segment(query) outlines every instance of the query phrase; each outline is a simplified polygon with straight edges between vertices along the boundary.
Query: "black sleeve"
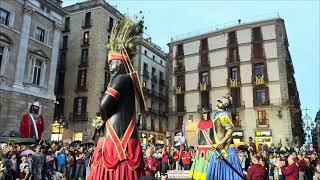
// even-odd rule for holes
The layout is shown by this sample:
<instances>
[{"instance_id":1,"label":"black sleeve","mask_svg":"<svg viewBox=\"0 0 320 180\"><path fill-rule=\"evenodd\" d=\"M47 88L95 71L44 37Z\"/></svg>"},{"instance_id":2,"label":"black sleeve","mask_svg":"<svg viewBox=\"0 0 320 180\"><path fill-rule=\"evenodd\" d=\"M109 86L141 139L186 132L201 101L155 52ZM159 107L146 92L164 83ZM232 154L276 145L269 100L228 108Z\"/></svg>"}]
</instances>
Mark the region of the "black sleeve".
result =
<instances>
[{"instance_id":1,"label":"black sleeve","mask_svg":"<svg viewBox=\"0 0 320 180\"><path fill-rule=\"evenodd\" d=\"M113 79L110 86L107 89L101 101L100 106L100 114L102 118L102 119L106 120L106 119L111 117L115 113L120 102L122 96L125 96L125 89L129 80L127 75L119 75Z\"/></svg>"}]
</instances>

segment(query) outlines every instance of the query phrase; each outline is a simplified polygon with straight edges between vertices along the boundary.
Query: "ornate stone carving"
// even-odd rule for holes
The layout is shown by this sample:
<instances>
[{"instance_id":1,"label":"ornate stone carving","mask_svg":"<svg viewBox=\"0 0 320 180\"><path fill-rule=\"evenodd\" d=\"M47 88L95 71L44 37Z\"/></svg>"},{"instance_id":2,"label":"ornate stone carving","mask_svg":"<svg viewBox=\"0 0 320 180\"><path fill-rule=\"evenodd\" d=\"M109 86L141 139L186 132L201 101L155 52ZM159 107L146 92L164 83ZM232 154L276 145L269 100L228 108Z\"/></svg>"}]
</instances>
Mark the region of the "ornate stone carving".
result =
<instances>
[{"instance_id":1,"label":"ornate stone carving","mask_svg":"<svg viewBox=\"0 0 320 180\"><path fill-rule=\"evenodd\" d=\"M33 15L35 11L33 8L27 5L24 5L24 13L31 15Z\"/></svg>"}]
</instances>

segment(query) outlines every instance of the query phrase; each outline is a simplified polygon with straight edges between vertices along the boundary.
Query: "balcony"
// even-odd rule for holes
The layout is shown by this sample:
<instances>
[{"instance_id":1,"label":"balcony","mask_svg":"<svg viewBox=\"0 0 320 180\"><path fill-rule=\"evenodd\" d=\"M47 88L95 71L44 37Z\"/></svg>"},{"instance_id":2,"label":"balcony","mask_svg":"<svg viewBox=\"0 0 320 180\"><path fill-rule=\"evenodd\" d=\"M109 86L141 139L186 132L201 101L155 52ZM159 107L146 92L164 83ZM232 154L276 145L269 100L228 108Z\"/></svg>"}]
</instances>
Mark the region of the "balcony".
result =
<instances>
[{"instance_id":1,"label":"balcony","mask_svg":"<svg viewBox=\"0 0 320 180\"><path fill-rule=\"evenodd\" d=\"M184 65L181 65L174 68L174 74L184 74L185 73L185 69Z\"/></svg>"},{"instance_id":2,"label":"balcony","mask_svg":"<svg viewBox=\"0 0 320 180\"><path fill-rule=\"evenodd\" d=\"M77 114L76 112L72 112L70 113L69 114L69 120L72 121L88 121L88 113L86 112L80 113L82 114Z\"/></svg>"},{"instance_id":3,"label":"balcony","mask_svg":"<svg viewBox=\"0 0 320 180\"><path fill-rule=\"evenodd\" d=\"M210 68L210 63L208 62L202 62L204 63L199 63L198 65L198 69L199 71L204 70L209 70Z\"/></svg>"},{"instance_id":4,"label":"balcony","mask_svg":"<svg viewBox=\"0 0 320 180\"><path fill-rule=\"evenodd\" d=\"M176 95L180 94L184 94L184 90L185 90L184 86L176 86L175 89L175 93Z\"/></svg>"},{"instance_id":5,"label":"balcony","mask_svg":"<svg viewBox=\"0 0 320 180\"><path fill-rule=\"evenodd\" d=\"M91 18L89 21L83 20L82 23L82 28L88 28L92 27L93 20Z\"/></svg>"},{"instance_id":6,"label":"balcony","mask_svg":"<svg viewBox=\"0 0 320 180\"><path fill-rule=\"evenodd\" d=\"M77 83L75 86L75 91L77 92L84 91L88 91L87 87L85 86L79 86L81 85Z\"/></svg>"},{"instance_id":7,"label":"balcony","mask_svg":"<svg viewBox=\"0 0 320 180\"><path fill-rule=\"evenodd\" d=\"M239 87L241 83L240 79L233 79L229 78L228 80L227 78L227 85L231 88L235 88Z\"/></svg>"},{"instance_id":8,"label":"balcony","mask_svg":"<svg viewBox=\"0 0 320 180\"><path fill-rule=\"evenodd\" d=\"M184 57L184 53L182 52L177 51L176 58L177 60L185 58Z\"/></svg>"},{"instance_id":9,"label":"balcony","mask_svg":"<svg viewBox=\"0 0 320 180\"><path fill-rule=\"evenodd\" d=\"M199 84L198 88L200 92L202 92L209 91L211 87L211 83L204 82L203 84L202 82L200 83Z\"/></svg>"},{"instance_id":10,"label":"balcony","mask_svg":"<svg viewBox=\"0 0 320 180\"><path fill-rule=\"evenodd\" d=\"M203 108L205 108L210 111L212 111L212 104L207 104L209 105L197 105L197 109L199 113L201 113Z\"/></svg>"},{"instance_id":11,"label":"balcony","mask_svg":"<svg viewBox=\"0 0 320 180\"><path fill-rule=\"evenodd\" d=\"M149 76L149 72L147 70L143 70L143 76L145 79L149 79L150 77Z\"/></svg>"},{"instance_id":12,"label":"balcony","mask_svg":"<svg viewBox=\"0 0 320 180\"><path fill-rule=\"evenodd\" d=\"M259 128L269 128L269 120L267 119L256 119L256 127Z\"/></svg>"},{"instance_id":13,"label":"balcony","mask_svg":"<svg viewBox=\"0 0 320 180\"><path fill-rule=\"evenodd\" d=\"M265 85L266 77L265 79L264 75L259 75L255 76L252 76L252 80L254 85L257 86L261 85Z\"/></svg>"},{"instance_id":14,"label":"balcony","mask_svg":"<svg viewBox=\"0 0 320 180\"><path fill-rule=\"evenodd\" d=\"M254 106L269 106L270 104L270 100L267 100L263 102L254 102Z\"/></svg>"}]
</instances>

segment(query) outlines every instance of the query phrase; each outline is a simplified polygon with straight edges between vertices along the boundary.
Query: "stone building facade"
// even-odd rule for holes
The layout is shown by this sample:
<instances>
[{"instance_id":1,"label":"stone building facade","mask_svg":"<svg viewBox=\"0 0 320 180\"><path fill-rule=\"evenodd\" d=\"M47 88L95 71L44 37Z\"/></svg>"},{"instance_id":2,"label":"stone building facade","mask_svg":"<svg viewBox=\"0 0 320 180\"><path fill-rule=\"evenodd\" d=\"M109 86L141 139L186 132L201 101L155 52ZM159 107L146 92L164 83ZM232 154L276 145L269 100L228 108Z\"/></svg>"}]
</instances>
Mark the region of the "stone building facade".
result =
<instances>
[{"instance_id":1,"label":"stone building facade","mask_svg":"<svg viewBox=\"0 0 320 180\"><path fill-rule=\"evenodd\" d=\"M41 105L41 112L45 119L45 131L43 135L46 138L50 137L50 128L52 123L55 99L54 89L60 37L61 33L61 26L65 12L61 6L63 1L59 0L14 0L10 1L0 1L0 81L0 131L11 129L16 131L19 127L20 121L22 114L28 112L28 106L37 99Z\"/></svg>"},{"instance_id":2,"label":"stone building facade","mask_svg":"<svg viewBox=\"0 0 320 180\"><path fill-rule=\"evenodd\" d=\"M64 119L68 125L58 131L62 139L80 140L87 141L92 138L94 131L91 123L99 109L100 100L105 91L110 80L111 76L107 62L107 45L113 25L117 23L123 16L120 12L103 0L91 0L65 7L64 10L69 13L64 22L63 33L61 38L59 59L55 95L56 93L58 103L55 109L55 120ZM142 38L143 39L137 40L138 46L137 53L134 59L134 68L139 71L141 81L145 81L149 90L153 87L159 92L159 83L163 84L166 77L166 62L164 53L160 50L152 43ZM159 95L153 98L148 96L153 96L151 91L145 91L148 108L152 107L150 102L154 102L156 108L141 119L141 127L148 132L141 131L143 134L152 135L160 140L165 138L165 124L160 124L163 128L161 133L155 132L159 130L159 122L162 121L166 122L166 116L164 112L166 105L166 100L160 99ZM152 79L144 79L142 69L145 61L150 64L148 71L152 71L153 66L156 72L154 78L158 80L156 84L151 83ZM167 94L163 87L163 97ZM160 111L159 109L159 102L162 103ZM159 79L161 70L163 77ZM147 50L147 55L143 53ZM152 124L151 116L154 122Z\"/></svg>"},{"instance_id":3,"label":"stone building facade","mask_svg":"<svg viewBox=\"0 0 320 180\"><path fill-rule=\"evenodd\" d=\"M144 38L140 37L142 38L137 39L137 53L133 60L133 66L139 73L147 108L147 113L141 117L139 131L141 139L141 143L144 144L150 142L158 144L165 144L166 140L166 134L168 123L167 118L168 96L168 70L167 57L165 53L156 45L151 42L151 38Z\"/></svg>"},{"instance_id":4,"label":"stone building facade","mask_svg":"<svg viewBox=\"0 0 320 180\"><path fill-rule=\"evenodd\" d=\"M237 145L246 143L249 137L253 137L258 144L264 139L269 145L273 142L276 146L280 141L286 145L294 143L303 143L303 133L300 104L299 95L294 77L294 73L284 21L280 18L273 18L249 23L245 23L211 32L169 42L169 72L172 77L169 84L169 125L172 135L185 124L187 132L187 141L189 145L197 145L195 124L199 121L201 108L205 107L212 111L211 116L216 110L216 100L224 95L229 94L233 96L233 109L237 115L234 121L235 128L234 139Z\"/></svg>"},{"instance_id":5,"label":"stone building facade","mask_svg":"<svg viewBox=\"0 0 320 180\"><path fill-rule=\"evenodd\" d=\"M55 112L55 120L63 119L67 122L67 126L63 127L60 132L60 137L64 139L83 140L91 139L94 132L91 122L99 110L99 103L101 98L110 79L110 75L107 64L107 51L106 47L111 31L112 27L123 15L113 7L108 4L103 0L93 0L74 4L63 8L69 15L65 17L62 32L59 55L55 93L59 104L56 105Z\"/></svg>"}]
</instances>

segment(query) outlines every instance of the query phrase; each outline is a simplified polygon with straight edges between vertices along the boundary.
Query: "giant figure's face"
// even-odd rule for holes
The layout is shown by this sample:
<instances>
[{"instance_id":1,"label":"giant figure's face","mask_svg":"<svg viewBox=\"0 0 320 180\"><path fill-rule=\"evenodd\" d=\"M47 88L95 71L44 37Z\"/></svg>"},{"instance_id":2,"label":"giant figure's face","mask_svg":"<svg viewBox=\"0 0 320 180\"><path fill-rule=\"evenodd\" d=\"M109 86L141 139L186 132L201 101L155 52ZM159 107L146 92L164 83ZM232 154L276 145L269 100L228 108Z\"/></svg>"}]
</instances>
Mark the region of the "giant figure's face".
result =
<instances>
[{"instance_id":1,"label":"giant figure's face","mask_svg":"<svg viewBox=\"0 0 320 180\"><path fill-rule=\"evenodd\" d=\"M116 60L112 60L109 65L110 71L112 74L116 73L118 70L120 66L121 62L122 61Z\"/></svg>"},{"instance_id":2,"label":"giant figure's face","mask_svg":"<svg viewBox=\"0 0 320 180\"><path fill-rule=\"evenodd\" d=\"M209 119L208 118L208 112L207 114L206 112L202 114L202 118L205 120Z\"/></svg>"},{"instance_id":3,"label":"giant figure's face","mask_svg":"<svg viewBox=\"0 0 320 180\"><path fill-rule=\"evenodd\" d=\"M36 114L40 113L39 112L39 107L34 105L32 105L31 108L31 113Z\"/></svg>"}]
</instances>

